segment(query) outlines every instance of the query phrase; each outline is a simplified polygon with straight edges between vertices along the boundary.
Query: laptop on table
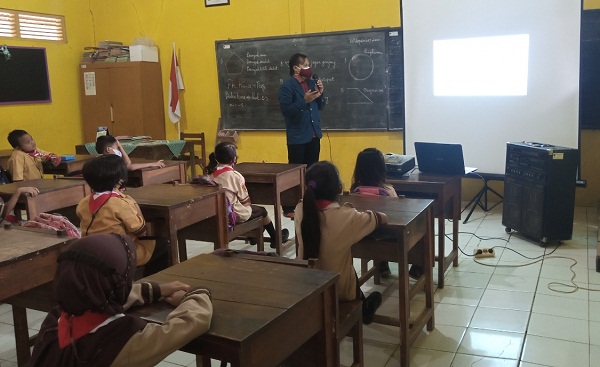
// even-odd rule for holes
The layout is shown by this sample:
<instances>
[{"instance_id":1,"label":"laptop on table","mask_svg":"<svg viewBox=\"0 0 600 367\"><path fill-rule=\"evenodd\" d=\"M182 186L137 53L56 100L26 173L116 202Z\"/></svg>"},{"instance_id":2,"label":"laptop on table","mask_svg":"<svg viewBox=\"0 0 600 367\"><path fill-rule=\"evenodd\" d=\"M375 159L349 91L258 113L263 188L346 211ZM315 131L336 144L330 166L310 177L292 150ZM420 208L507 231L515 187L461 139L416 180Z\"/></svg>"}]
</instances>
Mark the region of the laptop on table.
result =
<instances>
[{"instance_id":1,"label":"laptop on table","mask_svg":"<svg viewBox=\"0 0 600 367\"><path fill-rule=\"evenodd\" d=\"M465 167L463 153L461 144L438 143L428 142L416 142L414 143L418 168L420 172L432 174L453 175L464 175L473 172L477 168L469 167Z\"/></svg>"}]
</instances>

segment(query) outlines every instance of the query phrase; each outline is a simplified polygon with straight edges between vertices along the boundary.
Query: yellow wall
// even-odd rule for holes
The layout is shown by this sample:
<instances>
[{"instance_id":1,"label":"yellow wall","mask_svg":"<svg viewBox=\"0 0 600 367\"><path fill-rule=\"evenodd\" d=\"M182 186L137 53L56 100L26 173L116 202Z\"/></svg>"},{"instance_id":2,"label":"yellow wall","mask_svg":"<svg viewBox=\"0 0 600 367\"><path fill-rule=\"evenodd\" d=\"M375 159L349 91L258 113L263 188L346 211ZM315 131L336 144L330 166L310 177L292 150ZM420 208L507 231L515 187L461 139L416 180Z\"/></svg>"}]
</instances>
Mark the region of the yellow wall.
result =
<instances>
[{"instance_id":1,"label":"yellow wall","mask_svg":"<svg viewBox=\"0 0 600 367\"><path fill-rule=\"evenodd\" d=\"M90 22L87 16L87 2L80 1L12 0L3 0L0 7L10 9L60 15L65 15L66 30L68 43L58 44L50 42L32 41L17 41L0 37L0 44L7 44L11 46L26 46L45 47L47 52L52 101L52 103L34 104L0 105L0 149L7 149L11 148L6 139L8 133L14 129L24 129L31 133L41 149L64 153L73 153L75 144L80 144L82 139L78 87L78 78L77 69L84 46L93 45Z\"/></svg>"},{"instance_id":2,"label":"yellow wall","mask_svg":"<svg viewBox=\"0 0 600 367\"><path fill-rule=\"evenodd\" d=\"M128 44L138 37L149 37L159 46L162 68L165 112L172 41L176 42L181 69L186 88L182 95L183 131L205 131L210 146L214 143L219 115L218 89L214 45L215 40L247 38L395 26L400 26L400 0L262 0L258 2L231 0L231 5L206 8L202 0L132 0L128 1L106 0L75 1L61 0L50 2L39 0L3 0L1 7L66 15L68 43L62 45L5 41L11 45L30 45L47 47L48 51L53 103L44 105L1 106L2 112L0 131L2 138L13 128L24 128L33 134L40 147L60 153L73 153L75 144L82 143L77 68L84 46L92 46L103 40L117 40ZM321 159L332 159L339 168L345 185L349 185L356 155L364 147L375 146L385 152L403 152L402 133L332 132L323 137ZM242 132L239 147L240 161L286 162L287 158L284 132ZM582 131L582 166L583 178L588 180L588 189L577 189L577 205L596 205L600 194L600 150L597 149L600 131ZM463 199L470 199L478 189L480 184L474 180L464 180ZM177 128L167 120L167 138L177 138ZM585 0L584 8L600 8L600 0ZM0 149L9 148L6 139L0 138Z\"/></svg>"}]
</instances>

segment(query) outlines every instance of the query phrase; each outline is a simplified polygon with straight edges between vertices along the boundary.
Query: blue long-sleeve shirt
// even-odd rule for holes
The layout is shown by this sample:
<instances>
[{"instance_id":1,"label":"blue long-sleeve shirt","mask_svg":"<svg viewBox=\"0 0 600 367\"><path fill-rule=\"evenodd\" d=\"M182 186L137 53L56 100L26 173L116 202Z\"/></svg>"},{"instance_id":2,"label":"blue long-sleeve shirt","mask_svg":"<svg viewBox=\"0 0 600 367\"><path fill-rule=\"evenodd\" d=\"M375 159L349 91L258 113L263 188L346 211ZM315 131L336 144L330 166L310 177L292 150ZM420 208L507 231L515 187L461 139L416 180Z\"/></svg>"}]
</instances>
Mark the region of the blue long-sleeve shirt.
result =
<instances>
[{"instance_id":1,"label":"blue long-sleeve shirt","mask_svg":"<svg viewBox=\"0 0 600 367\"><path fill-rule=\"evenodd\" d=\"M305 92L300 84L293 76L282 84L279 91L279 100L280 108L285 119L287 144L304 144L310 142L315 135L319 140L322 136L320 124L319 110L323 109L325 103L323 95L309 103L304 102ZM316 90L316 81L308 79L307 81L309 90Z\"/></svg>"}]
</instances>

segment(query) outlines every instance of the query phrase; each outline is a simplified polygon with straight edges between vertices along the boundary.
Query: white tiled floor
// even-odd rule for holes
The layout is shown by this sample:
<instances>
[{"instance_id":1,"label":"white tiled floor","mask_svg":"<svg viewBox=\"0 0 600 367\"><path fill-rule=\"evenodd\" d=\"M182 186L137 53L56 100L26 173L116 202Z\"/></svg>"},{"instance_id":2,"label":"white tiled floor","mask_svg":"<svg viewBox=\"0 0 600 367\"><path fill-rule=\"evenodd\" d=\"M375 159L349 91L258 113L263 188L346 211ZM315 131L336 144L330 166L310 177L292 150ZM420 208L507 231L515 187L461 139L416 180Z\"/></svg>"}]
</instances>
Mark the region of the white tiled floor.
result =
<instances>
[{"instance_id":1,"label":"white tiled floor","mask_svg":"<svg viewBox=\"0 0 600 367\"><path fill-rule=\"evenodd\" d=\"M497 257L484 259L478 264L471 257L460 254L458 267L449 269L446 275L444 289L435 290L435 330L431 332L423 331L410 349L411 366L451 367L538 367L549 366L600 367L600 273L595 272L595 263L598 223L598 212L596 208L576 207L573 238L559 246L552 244L544 247L517 234L507 235L501 223L502 205L487 213L477 210L467 224L460 224L460 248L469 255L477 247L495 248ZM365 367L390 367L399 365L399 337L396 327L373 324L364 327ZM0 304L0 364L4 367L16 365L11 308ZM370 282L362 287L364 291L381 290L385 297L379 313L393 315L398 306L396 277L392 276L377 287ZM195 366L194 356L181 352L175 352L158 366ZM211 251L213 245L192 242L187 245L190 256ZM39 328L44 315L33 311L28 315L32 333ZM345 341L342 348L342 364L348 365L351 358L351 342ZM253 249L248 245L238 242L230 244L232 248ZM293 222L283 218L284 225L293 233ZM563 284L570 284L574 271L574 281L580 288L576 290ZM413 301L416 308L424 303L421 297ZM288 245L286 255L291 256L294 250ZM446 223L447 232L452 230L451 223ZM392 264L392 273L397 275L397 268Z\"/></svg>"}]
</instances>

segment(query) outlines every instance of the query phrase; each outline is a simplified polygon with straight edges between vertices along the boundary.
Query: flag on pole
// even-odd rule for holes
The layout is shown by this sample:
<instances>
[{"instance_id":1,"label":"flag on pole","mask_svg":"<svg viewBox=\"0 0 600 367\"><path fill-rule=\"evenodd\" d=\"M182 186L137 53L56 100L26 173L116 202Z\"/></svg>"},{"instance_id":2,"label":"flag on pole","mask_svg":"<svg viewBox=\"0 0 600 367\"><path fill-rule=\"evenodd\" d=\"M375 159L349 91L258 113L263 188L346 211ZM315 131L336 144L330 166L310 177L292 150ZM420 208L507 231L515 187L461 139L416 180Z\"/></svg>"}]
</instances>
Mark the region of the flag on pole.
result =
<instances>
[{"instance_id":1,"label":"flag on pole","mask_svg":"<svg viewBox=\"0 0 600 367\"><path fill-rule=\"evenodd\" d=\"M184 86L179 67L175 49L175 43L173 43L173 51L171 63L170 76L169 101L169 111L168 109L169 118L174 124L179 122L181 118L181 114L179 96L179 91L184 90Z\"/></svg>"}]
</instances>

